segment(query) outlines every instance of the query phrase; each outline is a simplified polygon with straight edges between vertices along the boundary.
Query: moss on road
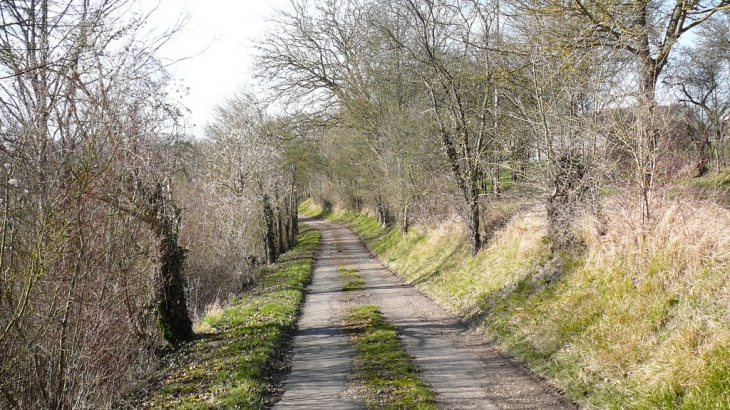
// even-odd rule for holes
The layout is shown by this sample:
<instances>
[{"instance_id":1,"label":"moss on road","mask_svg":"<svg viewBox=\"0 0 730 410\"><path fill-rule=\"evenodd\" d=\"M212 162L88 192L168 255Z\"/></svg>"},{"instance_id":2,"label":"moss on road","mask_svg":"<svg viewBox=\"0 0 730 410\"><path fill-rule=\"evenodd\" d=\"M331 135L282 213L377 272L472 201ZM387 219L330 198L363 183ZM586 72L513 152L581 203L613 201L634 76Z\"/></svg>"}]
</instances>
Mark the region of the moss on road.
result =
<instances>
[{"instance_id":1,"label":"moss on road","mask_svg":"<svg viewBox=\"0 0 730 410\"><path fill-rule=\"evenodd\" d=\"M379 409L436 409L435 394L420 377L412 357L406 352L404 343L399 338L397 328L388 322L375 305L355 306L346 318L345 331L351 336L351 343L358 353L355 359L355 379L366 387L366 401L368 408Z\"/></svg>"}]
</instances>

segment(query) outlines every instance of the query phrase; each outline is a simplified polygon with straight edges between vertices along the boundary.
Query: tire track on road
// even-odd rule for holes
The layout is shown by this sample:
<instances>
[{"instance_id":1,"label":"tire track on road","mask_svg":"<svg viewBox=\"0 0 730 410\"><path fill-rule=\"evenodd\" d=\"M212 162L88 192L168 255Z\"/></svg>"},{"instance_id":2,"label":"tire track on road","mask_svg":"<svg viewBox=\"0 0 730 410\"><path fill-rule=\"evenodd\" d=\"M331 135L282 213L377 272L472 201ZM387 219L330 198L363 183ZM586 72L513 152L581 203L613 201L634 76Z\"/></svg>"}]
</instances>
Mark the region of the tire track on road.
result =
<instances>
[{"instance_id":1,"label":"tire track on road","mask_svg":"<svg viewBox=\"0 0 730 410\"><path fill-rule=\"evenodd\" d=\"M376 304L391 323L397 326L409 352L423 372L422 376L437 393L438 407L444 409L523 409L546 410L569 409L573 407L556 392L507 359L487 342L485 336L468 328L460 319L447 311L396 276L371 254L358 235L348 228L335 223L323 222L318 225L318 229L332 231L345 257L346 266L357 270L367 283L363 290L368 303Z\"/></svg>"},{"instance_id":2,"label":"tire track on road","mask_svg":"<svg viewBox=\"0 0 730 410\"><path fill-rule=\"evenodd\" d=\"M376 258L372 256L358 235L342 225L320 220L302 219L321 232L321 248L294 345L293 370L285 385L286 390L282 400L273 408L361 409L365 407L361 400L346 398L348 378L352 375L353 351L340 331L341 315L348 302L342 288L339 266L356 269L365 280L366 285L362 292L367 302L376 304L391 323L397 326L408 351L422 371L422 375L437 393L438 407L444 409L518 409L551 410L574 408L552 389L503 356L487 342L484 336L470 329L455 316L451 314L394 275ZM348 303L363 303L361 297Z\"/></svg>"}]
</instances>

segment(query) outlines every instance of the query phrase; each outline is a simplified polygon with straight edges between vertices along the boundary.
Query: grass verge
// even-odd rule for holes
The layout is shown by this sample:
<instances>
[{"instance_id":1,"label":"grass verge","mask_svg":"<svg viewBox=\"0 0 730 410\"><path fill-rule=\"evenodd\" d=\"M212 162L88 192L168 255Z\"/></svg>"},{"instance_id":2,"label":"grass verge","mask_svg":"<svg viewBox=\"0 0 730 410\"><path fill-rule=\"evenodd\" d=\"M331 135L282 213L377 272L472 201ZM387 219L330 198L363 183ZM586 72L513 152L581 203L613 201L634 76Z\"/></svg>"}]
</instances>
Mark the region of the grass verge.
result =
<instances>
[{"instance_id":1,"label":"grass verge","mask_svg":"<svg viewBox=\"0 0 730 410\"><path fill-rule=\"evenodd\" d=\"M406 352L404 344L399 338L396 327L388 322L375 305L366 305L353 307L347 316L344 329L357 353L355 360L355 379L366 387L365 402L370 409L436 409L435 395L428 385L421 379L411 356Z\"/></svg>"},{"instance_id":2,"label":"grass verge","mask_svg":"<svg viewBox=\"0 0 730 410\"><path fill-rule=\"evenodd\" d=\"M154 409L259 409L269 407L280 393L280 380L286 369L284 353L294 334L305 288L311 279L313 256L321 235L317 231L303 225L297 246L279 258L275 266L264 268L257 286L232 301L230 307L204 318L198 338L170 359L170 365L152 393L135 406L139 408Z\"/></svg>"}]
</instances>

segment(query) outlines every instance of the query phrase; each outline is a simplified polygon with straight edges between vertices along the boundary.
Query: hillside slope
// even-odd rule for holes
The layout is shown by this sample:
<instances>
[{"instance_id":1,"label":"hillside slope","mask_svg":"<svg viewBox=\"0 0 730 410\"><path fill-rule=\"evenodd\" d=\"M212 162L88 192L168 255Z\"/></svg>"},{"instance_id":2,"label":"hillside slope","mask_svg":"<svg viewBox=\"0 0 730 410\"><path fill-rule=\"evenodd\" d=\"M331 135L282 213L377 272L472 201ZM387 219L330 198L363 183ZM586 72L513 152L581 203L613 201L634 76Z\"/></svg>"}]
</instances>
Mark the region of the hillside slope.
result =
<instances>
[{"instance_id":1,"label":"hillside slope","mask_svg":"<svg viewBox=\"0 0 730 410\"><path fill-rule=\"evenodd\" d=\"M517 213L476 257L471 257L466 234L459 224L412 228L408 234L385 228L368 215L341 211L322 214L332 220L341 221L358 231L373 251L401 276L435 299L484 329L501 347L567 393L567 397L587 408L730 408L730 288L727 275L730 259L730 212L708 202L668 200L658 209L656 223L644 232L621 206L606 206L606 225L587 219L576 227L587 246L581 257L553 253L544 238L546 231L545 215L538 211ZM322 212L309 201L300 210L310 215Z\"/></svg>"}]
</instances>

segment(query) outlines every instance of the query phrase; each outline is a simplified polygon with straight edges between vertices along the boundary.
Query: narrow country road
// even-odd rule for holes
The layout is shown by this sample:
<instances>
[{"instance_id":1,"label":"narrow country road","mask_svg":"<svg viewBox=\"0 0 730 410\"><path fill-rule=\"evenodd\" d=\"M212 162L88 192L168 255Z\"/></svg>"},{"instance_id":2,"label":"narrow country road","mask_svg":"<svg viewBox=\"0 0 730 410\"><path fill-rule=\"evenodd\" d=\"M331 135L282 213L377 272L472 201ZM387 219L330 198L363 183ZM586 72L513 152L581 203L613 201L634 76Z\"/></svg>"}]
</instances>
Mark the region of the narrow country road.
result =
<instances>
[{"instance_id":1,"label":"narrow country road","mask_svg":"<svg viewBox=\"0 0 730 410\"><path fill-rule=\"evenodd\" d=\"M307 290L305 303L294 341L292 371L285 382L285 393L273 409L367 409L362 401L344 397L344 393L348 386L348 378L352 372L353 359L355 353L340 330L338 313L342 311L343 292L338 267L340 253L331 233L322 222L310 222L322 235L314 268L312 283Z\"/></svg>"},{"instance_id":2,"label":"narrow country road","mask_svg":"<svg viewBox=\"0 0 730 410\"><path fill-rule=\"evenodd\" d=\"M371 255L358 236L346 227L330 222L308 219L301 220L319 230L322 236L319 255L294 345L292 374L287 379L283 398L274 408L360 409L365 407L361 401L347 396L347 377L351 374L353 352L348 346L346 338L339 330L342 312L349 302L343 291L338 266L357 269L367 284L358 303L375 303L390 322L398 327L409 352L414 358L424 378L436 391L439 409L565 409L571 407L560 396L505 358L487 343L484 337L466 327L459 320L395 276Z\"/></svg>"}]
</instances>

